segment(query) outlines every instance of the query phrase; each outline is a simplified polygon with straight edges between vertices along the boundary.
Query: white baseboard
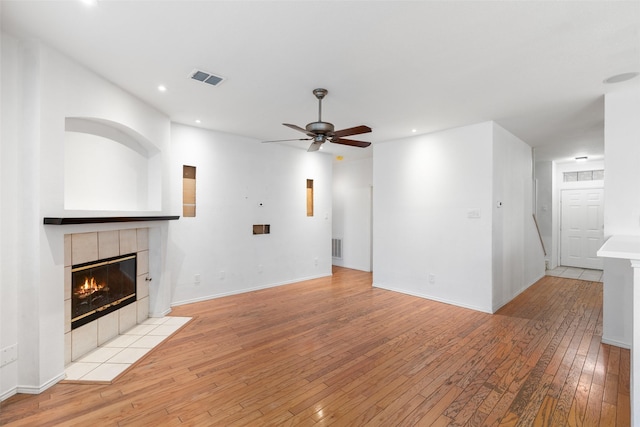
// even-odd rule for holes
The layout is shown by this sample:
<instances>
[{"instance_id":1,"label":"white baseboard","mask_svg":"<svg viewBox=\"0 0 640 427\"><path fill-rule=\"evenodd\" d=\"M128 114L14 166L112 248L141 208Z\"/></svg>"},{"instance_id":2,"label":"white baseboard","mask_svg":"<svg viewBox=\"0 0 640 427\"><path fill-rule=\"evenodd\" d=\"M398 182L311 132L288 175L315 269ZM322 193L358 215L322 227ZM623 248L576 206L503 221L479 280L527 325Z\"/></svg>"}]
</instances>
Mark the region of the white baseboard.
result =
<instances>
[{"instance_id":1,"label":"white baseboard","mask_svg":"<svg viewBox=\"0 0 640 427\"><path fill-rule=\"evenodd\" d=\"M407 289L396 288L387 286L383 286L379 284L373 283L372 287L376 287L378 288L413 296L422 298L451 305L463 308L486 313L493 314L491 310L487 308L465 304L441 298L426 294L423 294L406 290Z\"/></svg>"},{"instance_id":2,"label":"white baseboard","mask_svg":"<svg viewBox=\"0 0 640 427\"><path fill-rule=\"evenodd\" d=\"M63 371L62 373L43 384L39 386L17 386L17 393L30 394L39 394L59 382L65 379L66 375Z\"/></svg>"},{"instance_id":3,"label":"white baseboard","mask_svg":"<svg viewBox=\"0 0 640 427\"><path fill-rule=\"evenodd\" d=\"M64 372L51 379L45 383L39 386L18 386L11 389L3 393L0 397L0 401L3 401L19 393L24 394L39 394L51 387L65 378L65 374Z\"/></svg>"},{"instance_id":4,"label":"white baseboard","mask_svg":"<svg viewBox=\"0 0 640 427\"><path fill-rule=\"evenodd\" d=\"M516 292L515 294L511 295L508 299L497 304L493 306L493 314L494 314L500 309L512 301L529 288L540 280L545 277L545 273L521 289Z\"/></svg>"},{"instance_id":5,"label":"white baseboard","mask_svg":"<svg viewBox=\"0 0 640 427\"><path fill-rule=\"evenodd\" d=\"M630 343L628 343L616 340L606 338L603 336L601 340L602 343L622 348L627 349L631 349L631 347Z\"/></svg>"},{"instance_id":6,"label":"white baseboard","mask_svg":"<svg viewBox=\"0 0 640 427\"><path fill-rule=\"evenodd\" d=\"M0 402L1 402L17 394L17 388L15 387L9 390L0 395Z\"/></svg>"},{"instance_id":7,"label":"white baseboard","mask_svg":"<svg viewBox=\"0 0 640 427\"><path fill-rule=\"evenodd\" d=\"M293 280L274 283L248 288L215 294L212 294L196 298L172 302L171 307L200 302L223 297L227 296L240 294L254 291L264 289L295 283L331 276L331 274L321 274L321 275L299 278Z\"/></svg>"},{"instance_id":8,"label":"white baseboard","mask_svg":"<svg viewBox=\"0 0 640 427\"><path fill-rule=\"evenodd\" d=\"M168 309L158 313L152 312L149 313L149 317L152 318L162 318L168 315L172 311L171 308L168 308Z\"/></svg>"}]
</instances>

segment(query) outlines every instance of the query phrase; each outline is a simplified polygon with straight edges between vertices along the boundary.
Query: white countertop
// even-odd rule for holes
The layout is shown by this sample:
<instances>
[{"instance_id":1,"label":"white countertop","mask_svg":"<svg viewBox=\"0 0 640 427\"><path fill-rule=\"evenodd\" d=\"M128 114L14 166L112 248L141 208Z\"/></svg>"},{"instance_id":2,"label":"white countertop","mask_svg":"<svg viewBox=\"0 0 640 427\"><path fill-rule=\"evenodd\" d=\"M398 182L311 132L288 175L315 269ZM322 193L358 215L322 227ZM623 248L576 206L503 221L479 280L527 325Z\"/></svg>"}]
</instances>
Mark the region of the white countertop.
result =
<instances>
[{"instance_id":1,"label":"white countertop","mask_svg":"<svg viewBox=\"0 0 640 427\"><path fill-rule=\"evenodd\" d=\"M602 257L612 258L633 259L640 260L640 236L634 236L614 235L609 238L597 252L597 256Z\"/></svg>"}]
</instances>

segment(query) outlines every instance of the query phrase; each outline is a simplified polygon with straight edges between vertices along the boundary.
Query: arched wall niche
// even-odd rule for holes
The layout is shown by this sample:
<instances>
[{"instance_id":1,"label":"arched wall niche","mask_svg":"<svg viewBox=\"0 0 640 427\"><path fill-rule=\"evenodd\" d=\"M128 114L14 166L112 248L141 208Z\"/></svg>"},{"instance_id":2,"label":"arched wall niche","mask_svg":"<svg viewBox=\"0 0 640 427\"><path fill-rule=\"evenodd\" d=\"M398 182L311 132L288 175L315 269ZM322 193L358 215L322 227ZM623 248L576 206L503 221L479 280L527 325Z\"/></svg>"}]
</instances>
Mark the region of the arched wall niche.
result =
<instances>
[{"instance_id":1,"label":"arched wall niche","mask_svg":"<svg viewBox=\"0 0 640 427\"><path fill-rule=\"evenodd\" d=\"M160 150L147 139L129 127L109 120L89 117L69 117L65 119L64 168L64 210L101 211L160 211L161 202L160 197L161 167Z\"/></svg>"}]
</instances>

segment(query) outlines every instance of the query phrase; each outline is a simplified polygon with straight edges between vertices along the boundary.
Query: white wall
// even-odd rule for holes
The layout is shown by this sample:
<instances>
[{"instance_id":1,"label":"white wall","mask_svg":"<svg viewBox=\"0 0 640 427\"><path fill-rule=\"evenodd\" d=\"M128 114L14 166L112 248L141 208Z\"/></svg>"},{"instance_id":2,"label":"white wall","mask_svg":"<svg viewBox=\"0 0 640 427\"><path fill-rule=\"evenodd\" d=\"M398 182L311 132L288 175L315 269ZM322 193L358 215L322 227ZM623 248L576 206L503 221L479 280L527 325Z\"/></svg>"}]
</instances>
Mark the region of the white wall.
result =
<instances>
[{"instance_id":1,"label":"white wall","mask_svg":"<svg viewBox=\"0 0 640 427\"><path fill-rule=\"evenodd\" d=\"M98 210L143 211L148 210L147 203L148 188L147 184L148 168L148 159L127 147L110 139L84 133L74 132L66 132L65 139L65 156L64 163L65 169L64 184L65 210Z\"/></svg>"},{"instance_id":2,"label":"white wall","mask_svg":"<svg viewBox=\"0 0 640 427\"><path fill-rule=\"evenodd\" d=\"M56 52L34 41L22 41L2 34L2 122L2 266L1 301L2 331L0 349L17 343L18 361L1 368L0 399L17 392L38 393L62 378L64 370L64 234L94 230L100 231L123 225L71 226L43 226L43 217L139 215L144 214L171 215L168 180L169 126L168 118L95 74ZM69 211L64 208L64 155L65 121L66 117L87 117L118 123L153 142L163 159L158 162L165 171L149 191L161 194L160 211ZM168 273L161 262L167 247L167 224L134 223L133 227L149 226L150 241L155 239L157 246L150 254L150 271L154 276L154 288L150 293L150 303L157 312L168 312L168 299L162 295L168 284Z\"/></svg>"},{"instance_id":3,"label":"white wall","mask_svg":"<svg viewBox=\"0 0 640 427\"><path fill-rule=\"evenodd\" d=\"M172 304L182 304L331 274L331 187L332 173L331 156L276 144L262 144L256 140L173 123L171 131L173 168L179 184L183 165L196 166L196 218L180 218L170 229L172 246L168 258L173 275ZM314 179L314 217L306 217L306 179ZM271 224L271 233L267 235L252 235L252 224ZM181 199L181 188L174 188L178 193L177 200ZM195 275L200 275L200 283L196 283Z\"/></svg>"},{"instance_id":4,"label":"white wall","mask_svg":"<svg viewBox=\"0 0 640 427\"><path fill-rule=\"evenodd\" d=\"M492 122L484 123L378 144L374 148L374 286L385 288L487 312L493 312L544 275L544 260L532 217L532 189L531 150L526 144Z\"/></svg>"},{"instance_id":5,"label":"white wall","mask_svg":"<svg viewBox=\"0 0 640 427\"><path fill-rule=\"evenodd\" d=\"M365 271L371 271L371 253L372 203L373 158L368 158L334 163L333 170L333 224L332 238L342 238L343 246L342 259L333 259L333 265Z\"/></svg>"},{"instance_id":6,"label":"white wall","mask_svg":"<svg viewBox=\"0 0 640 427\"><path fill-rule=\"evenodd\" d=\"M62 216L65 211L64 202L64 174L58 173L64 163L65 119L69 117L91 118L97 121L116 123L123 128L142 136L143 141L153 143L157 151L165 154L162 171L155 180L148 182L159 181L160 191L150 186L149 191L154 194L159 193L161 201L152 204L157 208L151 212L167 212L171 210L169 180L169 145L170 123L167 117L96 74L85 69L76 63L50 49L42 48L42 69L39 79L43 81L39 107L41 128L48 133L43 133L42 155L46 162L42 166L47 179L43 181L43 192L46 196L47 213L51 216ZM98 211L76 213L99 216ZM131 210L139 214L139 210Z\"/></svg>"},{"instance_id":7,"label":"white wall","mask_svg":"<svg viewBox=\"0 0 640 427\"><path fill-rule=\"evenodd\" d=\"M492 123L488 122L436 133L376 144L374 148L373 173L374 190L373 215L374 286L398 291L487 312L492 312L492 235ZM477 211L480 218L468 218L469 209Z\"/></svg>"},{"instance_id":8,"label":"white wall","mask_svg":"<svg viewBox=\"0 0 640 427\"><path fill-rule=\"evenodd\" d=\"M553 194L555 170L555 163L551 161L535 162L536 196L536 216L541 236L545 246L546 254L545 259L549 264L550 269L557 267L553 262L555 250L553 244Z\"/></svg>"},{"instance_id":9,"label":"white wall","mask_svg":"<svg viewBox=\"0 0 640 427\"><path fill-rule=\"evenodd\" d=\"M531 147L515 136L494 123L493 130L493 227L492 235L493 243L492 259L493 265L493 292L492 311L496 311L538 280L545 274L544 263L544 254L533 218L533 198L532 159Z\"/></svg>"},{"instance_id":10,"label":"white wall","mask_svg":"<svg viewBox=\"0 0 640 427\"><path fill-rule=\"evenodd\" d=\"M632 89L616 92L605 95L605 180L604 233L605 239L613 235L640 235L640 150L640 90L637 86ZM629 261L604 258L603 291L603 342L630 348L632 335L632 292L633 276Z\"/></svg>"},{"instance_id":11,"label":"white wall","mask_svg":"<svg viewBox=\"0 0 640 427\"><path fill-rule=\"evenodd\" d=\"M39 393L64 376L64 234L142 227L149 229L150 315L159 316L169 313L171 304L199 300L331 274L331 157L275 144L267 145L240 137L175 125L172 144L170 119L82 66L37 42L19 40L2 34L2 126L0 220L0 281L0 349L17 344L18 360L0 368L0 400L16 393ZM147 155L147 198L141 195L140 205L112 203L97 211L90 203L71 210L65 204L65 121L70 117L98 124L110 124L138 139ZM43 217L167 215L181 215L182 164L198 167L198 217L173 221L57 226L43 225ZM306 179L314 179L315 217L306 217ZM271 223L271 235L252 236L254 223ZM123 148L101 144L101 149L112 154ZM202 276L200 284L194 284L194 274ZM136 176L137 183L144 183L144 177Z\"/></svg>"},{"instance_id":12,"label":"white wall","mask_svg":"<svg viewBox=\"0 0 640 427\"><path fill-rule=\"evenodd\" d=\"M19 182L18 170L19 146L15 144L6 144L5 141L18 140L17 116L21 108L21 99L19 91L21 84L21 75L17 66L19 57L18 46L15 40L3 33L0 33L1 59L2 66L0 86L1 111L0 118L0 185L0 350L18 342L17 311L19 272L17 267L19 258L18 229L21 198L19 198ZM7 392L14 390L18 380L18 370L17 363L12 363L0 368L0 401Z\"/></svg>"},{"instance_id":13,"label":"white wall","mask_svg":"<svg viewBox=\"0 0 640 427\"><path fill-rule=\"evenodd\" d=\"M2 234L0 241L2 246L1 279L2 332L0 348L17 345L19 359L0 368L0 399L15 392L18 384L23 378L24 366L30 366L33 371L31 378L39 376L38 366L34 361L37 357L37 344L31 339L40 329L38 316L31 318L25 317L22 308L26 299L33 299L33 306L38 313L41 299L37 291L40 278L38 271L39 234L36 227L26 227L26 224L38 224L39 197L36 171L40 163L37 140L40 134L35 118L39 113L37 100L34 95L39 89L40 82L38 78L39 58L34 48L22 45L10 36L2 34L2 180ZM33 335L25 337L23 326L29 331L33 331Z\"/></svg>"}]
</instances>

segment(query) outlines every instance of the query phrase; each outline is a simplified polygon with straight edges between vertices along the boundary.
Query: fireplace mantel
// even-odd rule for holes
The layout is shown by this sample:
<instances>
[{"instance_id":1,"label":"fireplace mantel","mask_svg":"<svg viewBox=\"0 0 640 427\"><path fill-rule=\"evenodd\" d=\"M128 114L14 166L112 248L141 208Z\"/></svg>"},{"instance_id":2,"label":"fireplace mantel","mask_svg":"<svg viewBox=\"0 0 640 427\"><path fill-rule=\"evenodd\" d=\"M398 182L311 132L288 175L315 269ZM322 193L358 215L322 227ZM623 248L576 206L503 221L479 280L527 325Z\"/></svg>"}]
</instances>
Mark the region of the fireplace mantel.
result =
<instances>
[{"instance_id":1,"label":"fireplace mantel","mask_svg":"<svg viewBox=\"0 0 640 427\"><path fill-rule=\"evenodd\" d=\"M112 217L44 217L43 222L44 225L67 225L84 224L107 223L135 222L142 221L155 221L178 220L181 216L116 216Z\"/></svg>"}]
</instances>

